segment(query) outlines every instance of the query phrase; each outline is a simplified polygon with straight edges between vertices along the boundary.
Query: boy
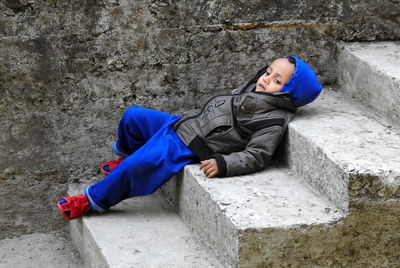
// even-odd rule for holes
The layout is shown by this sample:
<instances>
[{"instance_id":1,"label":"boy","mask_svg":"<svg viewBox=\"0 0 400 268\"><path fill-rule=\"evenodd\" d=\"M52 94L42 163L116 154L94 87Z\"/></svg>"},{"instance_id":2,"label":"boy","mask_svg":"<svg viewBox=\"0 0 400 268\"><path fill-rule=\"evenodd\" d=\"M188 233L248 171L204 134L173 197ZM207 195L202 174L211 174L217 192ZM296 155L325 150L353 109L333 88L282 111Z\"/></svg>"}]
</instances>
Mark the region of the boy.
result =
<instances>
[{"instance_id":1,"label":"boy","mask_svg":"<svg viewBox=\"0 0 400 268\"><path fill-rule=\"evenodd\" d=\"M262 69L244 86L234 90L231 94L217 95L210 99L200 111L193 112L183 117L134 106L126 111L119 124L117 141L113 146L113 152L121 157L117 160L103 163L102 172L108 175L104 179L86 188L84 195L60 198L57 204L61 215L69 220L85 215L90 209L103 212L125 199L136 196L151 194L186 165L201 160L200 168L208 178L221 177L247 174L262 170L267 166L274 151L280 142L289 122L294 116L295 109L316 99L322 88L313 70L306 63L294 56L276 59L271 65Z\"/></svg>"}]
</instances>

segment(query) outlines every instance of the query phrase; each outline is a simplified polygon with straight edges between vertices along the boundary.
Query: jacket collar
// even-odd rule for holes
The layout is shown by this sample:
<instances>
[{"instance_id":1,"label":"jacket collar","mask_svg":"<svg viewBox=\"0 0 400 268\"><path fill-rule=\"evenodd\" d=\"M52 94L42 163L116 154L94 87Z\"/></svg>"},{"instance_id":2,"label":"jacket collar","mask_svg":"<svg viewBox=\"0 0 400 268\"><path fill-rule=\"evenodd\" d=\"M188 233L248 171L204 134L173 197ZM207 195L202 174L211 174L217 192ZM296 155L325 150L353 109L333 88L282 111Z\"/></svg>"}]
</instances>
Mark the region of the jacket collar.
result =
<instances>
[{"instance_id":1,"label":"jacket collar","mask_svg":"<svg viewBox=\"0 0 400 268\"><path fill-rule=\"evenodd\" d=\"M289 93L285 92L270 93L266 92L258 92L254 91L250 93L252 93L263 96L262 99L266 102L276 107L294 112L296 111L296 107L294 106L293 102Z\"/></svg>"},{"instance_id":2,"label":"jacket collar","mask_svg":"<svg viewBox=\"0 0 400 268\"><path fill-rule=\"evenodd\" d=\"M257 95L258 97L259 95L263 102L264 101L276 107L294 112L296 111L296 108L294 104L290 94L287 92L279 92L271 93L267 92L255 91L256 84L254 83L249 86L243 90L242 89L242 93L252 93Z\"/></svg>"}]
</instances>

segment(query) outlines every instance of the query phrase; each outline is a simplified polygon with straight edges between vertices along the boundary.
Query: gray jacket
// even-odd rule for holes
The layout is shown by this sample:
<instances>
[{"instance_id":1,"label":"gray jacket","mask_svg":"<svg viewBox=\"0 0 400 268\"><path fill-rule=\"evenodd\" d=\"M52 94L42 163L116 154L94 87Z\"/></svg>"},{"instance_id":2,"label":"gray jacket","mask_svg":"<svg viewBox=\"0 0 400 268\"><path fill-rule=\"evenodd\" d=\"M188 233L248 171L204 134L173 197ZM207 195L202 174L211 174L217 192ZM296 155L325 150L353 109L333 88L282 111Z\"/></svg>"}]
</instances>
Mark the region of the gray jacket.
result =
<instances>
[{"instance_id":1,"label":"gray jacket","mask_svg":"<svg viewBox=\"0 0 400 268\"><path fill-rule=\"evenodd\" d=\"M208 100L202 109L195 111L179 120L174 127L181 140L197 155L200 160L215 158L217 162L219 171L218 176L221 177L247 174L262 170L267 166L276 148L280 143L289 122L294 116L295 108L287 93L275 94L254 91L255 83L260 75L257 75L243 87L236 89L230 94L217 95Z\"/></svg>"}]
</instances>

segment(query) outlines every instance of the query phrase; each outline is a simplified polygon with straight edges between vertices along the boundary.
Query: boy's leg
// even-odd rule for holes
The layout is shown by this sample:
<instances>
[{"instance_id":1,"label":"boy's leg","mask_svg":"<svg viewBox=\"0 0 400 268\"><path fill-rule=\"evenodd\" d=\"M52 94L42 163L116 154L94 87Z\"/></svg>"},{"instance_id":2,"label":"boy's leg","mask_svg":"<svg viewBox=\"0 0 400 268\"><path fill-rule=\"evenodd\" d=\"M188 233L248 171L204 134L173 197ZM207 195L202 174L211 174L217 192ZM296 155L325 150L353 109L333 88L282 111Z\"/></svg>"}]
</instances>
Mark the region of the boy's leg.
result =
<instances>
[{"instance_id":1,"label":"boy's leg","mask_svg":"<svg viewBox=\"0 0 400 268\"><path fill-rule=\"evenodd\" d=\"M158 111L137 106L132 106L126 110L120 121L118 129L118 137L117 142L114 143L113 148L113 152L123 157L126 157L134 152L146 143L156 132L169 123L179 117L178 116Z\"/></svg>"},{"instance_id":2,"label":"boy's leg","mask_svg":"<svg viewBox=\"0 0 400 268\"><path fill-rule=\"evenodd\" d=\"M196 157L184 143L179 139L171 124L157 131L142 147L126 158L115 170L102 180L97 183L86 188L85 192L90 202L93 209L101 212L115 205L125 199L136 196L151 194L186 165L197 161Z\"/></svg>"}]
</instances>

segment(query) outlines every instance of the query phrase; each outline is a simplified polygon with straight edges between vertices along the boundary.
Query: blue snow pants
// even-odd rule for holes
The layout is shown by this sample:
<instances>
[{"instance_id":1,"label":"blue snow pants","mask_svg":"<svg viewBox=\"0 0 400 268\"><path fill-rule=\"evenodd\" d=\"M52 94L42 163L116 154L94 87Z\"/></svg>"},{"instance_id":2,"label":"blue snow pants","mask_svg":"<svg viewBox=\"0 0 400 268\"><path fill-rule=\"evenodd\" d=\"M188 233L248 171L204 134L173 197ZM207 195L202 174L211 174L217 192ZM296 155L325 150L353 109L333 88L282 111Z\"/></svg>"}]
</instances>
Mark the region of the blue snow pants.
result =
<instances>
[{"instance_id":1,"label":"blue snow pants","mask_svg":"<svg viewBox=\"0 0 400 268\"><path fill-rule=\"evenodd\" d=\"M126 157L113 171L102 180L86 188L85 193L88 198L92 208L98 212L102 212L117 204L123 200L132 197L150 194L155 191L182 169L186 165L198 161L198 159L177 135L172 125L182 117L136 106L132 106L124 114L119 124L117 141L113 146L113 151L119 155Z\"/></svg>"}]
</instances>

